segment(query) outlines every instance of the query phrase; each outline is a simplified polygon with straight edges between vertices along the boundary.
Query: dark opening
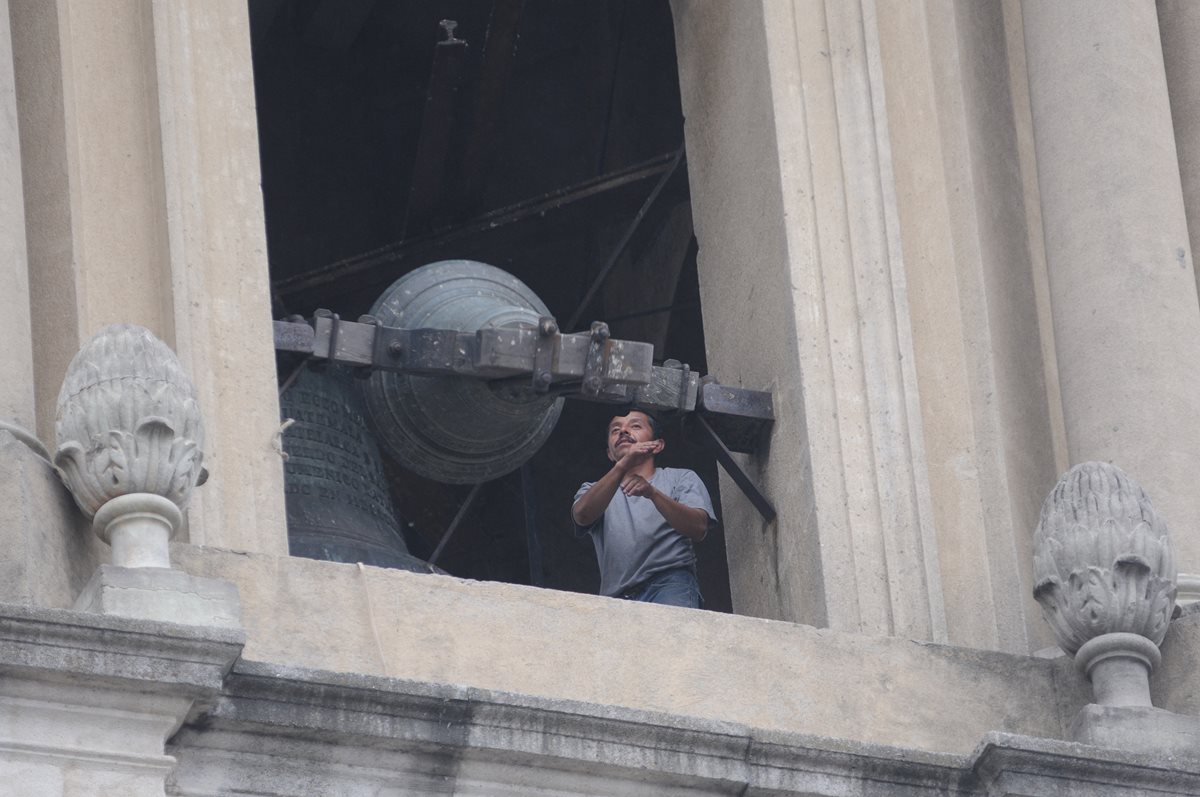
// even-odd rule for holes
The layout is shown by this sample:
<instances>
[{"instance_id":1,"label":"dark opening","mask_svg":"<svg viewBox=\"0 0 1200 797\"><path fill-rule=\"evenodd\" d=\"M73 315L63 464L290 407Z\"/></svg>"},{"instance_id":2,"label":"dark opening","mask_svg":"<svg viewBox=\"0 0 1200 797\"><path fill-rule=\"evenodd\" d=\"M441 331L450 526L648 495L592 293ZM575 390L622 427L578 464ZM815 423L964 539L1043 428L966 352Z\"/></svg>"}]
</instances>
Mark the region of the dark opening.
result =
<instances>
[{"instance_id":1,"label":"dark opening","mask_svg":"<svg viewBox=\"0 0 1200 797\"><path fill-rule=\"evenodd\" d=\"M249 0L274 316L309 315L320 306L354 319L396 278L426 263L455 257L479 260L510 271L531 287L563 325L575 313L592 282L682 144L683 134L671 14L666 0ZM452 575L595 593L599 576L591 544L572 535L568 508L578 485L605 473L604 430L613 408L569 400L554 434L523 470L485 484L437 563ZM581 325L605 319L615 337L654 342L656 361L673 357L704 374L706 365L686 171L683 166L671 177L603 286L582 312ZM434 550L471 488L429 482L387 461L389 487L411 552L425 559ZM731 610L723 535L715 534L698 546L701 586L708 610ZM701 474L720 509L714 461L669 421L662 466L689 467Z\"/></svg>"}]
</instances>

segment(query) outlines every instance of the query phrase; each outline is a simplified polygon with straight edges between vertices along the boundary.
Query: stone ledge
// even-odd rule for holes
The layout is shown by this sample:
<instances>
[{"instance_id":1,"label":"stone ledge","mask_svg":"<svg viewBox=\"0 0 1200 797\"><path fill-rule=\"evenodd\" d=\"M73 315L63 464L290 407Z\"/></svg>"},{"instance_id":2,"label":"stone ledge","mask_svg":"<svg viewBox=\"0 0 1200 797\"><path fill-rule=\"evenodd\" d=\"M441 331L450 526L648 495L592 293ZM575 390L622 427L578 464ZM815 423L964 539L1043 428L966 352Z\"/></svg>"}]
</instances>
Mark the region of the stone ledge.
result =
<instances>
[{"instance_id":1,"label":"stone ledge","mask_svg":"<svg viewBox=\"0 0 1200 797\"><path fill-rule=\"evenodd\" d=\"M0 673L30 678L69 678L73 681L135 684L139 690L183 694L210 694L219 690L246 642L241 631L107 616L57 609L42 609L0 603Z\"/></svg>"},{"instance_id":2,"label":"stone ledge","mask_svg":"<svg viewBox=\"0 0 1200 797\"><path fill-rule=\"evenodd\" d=\"M987 734L971 758L971 770L988 795L1026 795L1033 797L1085 794L1089 797L1192 797L1200 792L1200 759L1162 754L1138 753L1067 742L1001 733Z\"/></svg>"},{"instance_id":3,"label":"stone ledge","mask_svg":"<svg viewBox=\"0 0 1200 797\"><path fill-rule=\"evenodd\" d=\"M1090 797L1183 797L1200 793L1200 761L1000 733L987 734L971 756L958 756L795 733L761 730L733 723L611 706L527 696L461 686L327 672L242 661L235 666L222 697L180 731L169 751L180 763L172 781L184 790L203 787L277 795L321 793L319 789L453 793L519 794L531 784L563 795L814 795L883 794L905 797L976 797L1017 794L1034 797L1086 794ZM270 791L256 791L261 782L270 782Z\"/></svg>"},{"instance_id":4,"label":"stone ledge","mask_svg":"<svg viewBox=\"0 0 1200 797\"><path fill-rule=\"evenodd\" d=\"M624 782L643 784L650 795L676 788L716 794L749 794L777 790L809 794L859 793L887 786L889 795L942 795L975 793L960 787L965 758L784 732L763 732L738 724L648 711L510 694L466 687L316 671L240 661L229 676L225 693L175 737L171 753L181 760L176 783L202 782L211 766L223 766L224 778L242 768L219 763L242 755L246 779L268 760L283 771L320 761L348 766L370 764L381 783L412 788L418 781L441 778L442 793L453 793L456 779L499 778L491 787L512 788L532 771L553 780L551 773L607 784L599 793L626 793ZM223 788L246 788L245 782L224 781ZM570 793L592 793L581 785Z\"/></svg>"},{"instance_id":5,"label":"stone ledge","mask_svg":"<svg viewBox=\"0 0 1200 797\"><path fill-rule=\"evenodd\" d=\"M964 756L992 729L1064 739L1067 722L1088 700L1088 686L1067 658L1051 660L882 637L870 637L762 619L632 603L594 596L301 559L237 553L177 544L171 551L177 567L196 576L229 579L239 587L247 638L246 660L287 664L308 669L406 678L418 682L461 684L487 690L701 717L765 730L820 735Z\"/></svg>"}]
</instances>

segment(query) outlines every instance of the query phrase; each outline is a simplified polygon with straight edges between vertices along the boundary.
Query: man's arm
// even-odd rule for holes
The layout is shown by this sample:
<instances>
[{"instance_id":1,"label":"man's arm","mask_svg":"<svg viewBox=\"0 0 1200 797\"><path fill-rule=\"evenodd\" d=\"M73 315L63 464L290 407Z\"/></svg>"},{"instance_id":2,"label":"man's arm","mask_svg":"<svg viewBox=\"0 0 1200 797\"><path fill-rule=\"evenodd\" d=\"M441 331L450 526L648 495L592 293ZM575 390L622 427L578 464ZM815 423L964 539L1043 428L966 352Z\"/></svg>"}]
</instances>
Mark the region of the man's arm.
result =
<instances>
[{"instance_id":1,"label":"man's arm","mask_svg":"<svg viewBox=\"0 0 1200 797\"><path fill-rule=\"evenodd\" d=\"M694 542L700 542L706 536L710 520L708 513L703 509L682 504L654 487L641 476L633 475L626 480L622 488L627 495L649 498L671 527Z\"/></svg>"},{"instance_id":2,"label":"man's arm","mask_svg":"<svg viewBox=\"0 0 1200 797\"><path fill-rule=\"evenodd\" d=\"M604 513L619 487L624 474L615 464L603 477L592 485L572 506L572 517L578 527L588 527L595 523Z\"/></svg>"},{"instance_id":3,"label":"man's arm","mask_svg":"<svg viewBox=\"0 0 1200 797\"><path fill-rule=\"evenodd\" d=\"M675 530L687 537L694 542L701 542L707 534L710 518L705 510L688 506L676 501L660 491L655 490L655 494L651 499L658 510Z\"/></svg>"},{"instance_id":4,"label":"man's arm","mask_svg":"<svg viewBox=\"0 0 1200 797\"><path fill-rule=\"evenodd\" d=\"M575 523L581 527L589 527L601 517L629 472L637 467L660 451L662 447L660 441L648 441L631 446L628 452L599 480L592 485L587 492L576 501L572 508L572 516Z\"/></svg>"}]
</instances>

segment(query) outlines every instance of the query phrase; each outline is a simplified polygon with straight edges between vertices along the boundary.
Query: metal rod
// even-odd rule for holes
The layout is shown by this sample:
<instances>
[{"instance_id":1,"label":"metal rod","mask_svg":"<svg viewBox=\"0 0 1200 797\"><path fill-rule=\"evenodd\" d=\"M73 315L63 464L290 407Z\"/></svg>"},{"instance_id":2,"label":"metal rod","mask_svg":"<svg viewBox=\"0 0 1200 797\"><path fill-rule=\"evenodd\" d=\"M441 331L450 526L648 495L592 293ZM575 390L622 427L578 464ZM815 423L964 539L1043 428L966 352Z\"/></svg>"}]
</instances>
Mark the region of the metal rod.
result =
<instances>
[{"instance_id":1,"label":"metal rod","mask_svg":"<svg viewBox=\"0 0 1200 797\"><path fill-rule=\"evenodd\" d=\"M694 414L690 417L695 419L705 441L713 451L718 461L767 522L773 521L777 515L775 508L733 458L730 452L701 414Z\"/></svg>"},{"instance_id":2,"label":"metal rod","mask_svg":"<svg viewBox=\"0 0 1200 797\"><path fill-rule=\"evenodd\" d=\"M494 0L484 40L482 62L469 137L465 146L460 168L455 210L460 214L475 212L484 195L481 187L495 159L496 143L500 137L497 132L506 100L516 54L519 23L526 0Z\"/></svg>"},{"instance_id":3,"label":"metal rod","mask_svg":"<svg viewBox=\"0 0 1200 797\"><path fill-rule=\"evenodd\" d=\"M292 370L281 385L278 392L278 397L282 397L287 390L292 386L299 376L301 372L307 365L307 361L302 361Z\"/></svg>"},{"instance_id":4,"label":"metal rod","mask_svg":"<svg viewBox=\"0 0 1200 797\"><path fill-rule=\"evenodd\" d=\"M669 312L679 309L688 309L701 306L699 301L692 301L660 306L644 310L611 316L607 318L608 323L612 324L621 321Z\"/></svg>"},{"instance_id":5,"label":"metal rod","mask_svg":"<svg viewBox=\"0 0 1200 797\"><path fill-rule=\"evenodd\" d=\"M440 555L470 508L484 483L482 482L474 485L442 537L433 553L428 560L429 565L435 565Z\"/></svg>"},{"instance_id":6,"label":"metal rod","mask_svg":"<svg viewBox=\"0 0 1200 797\"><path fill-rule=\"evenodd\" d=\"M633 166L538 196L479 216L461 225L413 238L405 239L276 281L274 286L281 296L291 297L303 292L324 289L323 297L327 297L330 286L353 277L358 279L358 283L394 279L395 275L390 268L393 264L414 262L447 252L484 236L513 229L523 223L534 221L540 223L556 214L568 211L596 213L591 203L622 193L641 182L669 171L674 153L665 153Z\"/></svg>"},{"instance_id":7,"label":"metal rod","mask_svg":"<svg viewBox=\"0 0 1200 797\"><path fill-rule=\"evenodd\" d=\"M569 331L576 331L579 320L600 288L608 277L650 208L676 171L684 155L685 149L682 144L677 151L668 169L662 176L644 202L610 256L608 260L599 272L568 322L563 328Z\"/></svg>"}]
</instances>

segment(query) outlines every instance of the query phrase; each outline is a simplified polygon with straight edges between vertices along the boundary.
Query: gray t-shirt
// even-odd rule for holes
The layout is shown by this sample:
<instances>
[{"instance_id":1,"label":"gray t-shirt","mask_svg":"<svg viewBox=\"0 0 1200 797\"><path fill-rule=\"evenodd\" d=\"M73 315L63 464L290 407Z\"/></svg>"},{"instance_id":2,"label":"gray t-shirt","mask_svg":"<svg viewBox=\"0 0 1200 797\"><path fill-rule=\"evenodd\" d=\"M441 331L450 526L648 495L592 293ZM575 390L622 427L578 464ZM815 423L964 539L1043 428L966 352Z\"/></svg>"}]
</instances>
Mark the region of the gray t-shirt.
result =
<instances>
[{"instance_id":1,"label":"gray t-shirt","mask_svg":"<svg viewBox=\"0 0 1200 797\"><path fill-rule=\"evenodd\" d=\"M692 541L671 527L649 498L627 496L618 489L602 516L589 527L576 526L577 537L590 533L595 547L601 575L600 595L619 596L657 572L681 566L690 566L696 561ZM709 516L710 526L715 523L715 516L709 495L701 479L691 470L659 467L649 481L659 491L686 506L703 509ZM577 492L575 502L591 488L592 482L585 482Z\"/></svg>"}]
</instances>

